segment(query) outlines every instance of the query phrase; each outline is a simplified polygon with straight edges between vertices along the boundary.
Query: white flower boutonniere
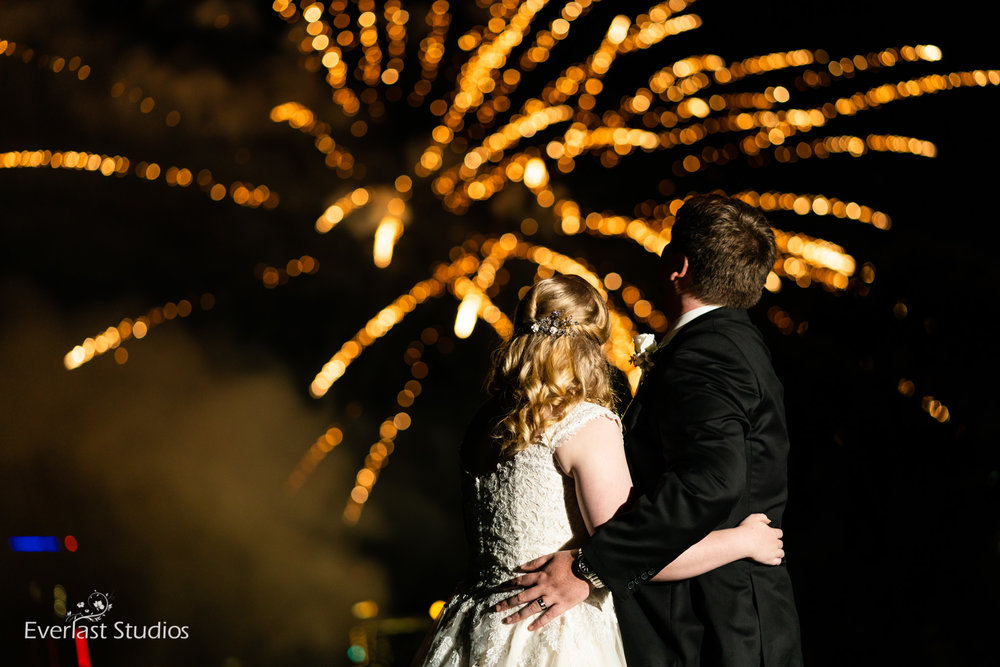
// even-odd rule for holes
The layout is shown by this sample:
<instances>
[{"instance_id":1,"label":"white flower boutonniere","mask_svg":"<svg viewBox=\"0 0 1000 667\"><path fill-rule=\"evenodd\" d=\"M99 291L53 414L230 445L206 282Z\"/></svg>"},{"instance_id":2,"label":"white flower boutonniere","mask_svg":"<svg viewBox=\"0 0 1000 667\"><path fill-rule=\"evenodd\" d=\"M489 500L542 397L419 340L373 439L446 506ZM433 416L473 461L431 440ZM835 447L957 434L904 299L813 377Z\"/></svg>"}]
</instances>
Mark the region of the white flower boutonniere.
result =
<instances>
[{"instance_id":1,"label":"white flower boutonniere","mask_svg":"<svg viewBox=\"0 0 1000 667\"><path fill-rule=\"evenodd\" d=\"M656 337L652 334L638 334L633 337L633 342L635 347L635 351L630 360L634 366L645 371L652 367L651 355L655 352L658 346L656 341Z\"/></svg>"}]
</instances>

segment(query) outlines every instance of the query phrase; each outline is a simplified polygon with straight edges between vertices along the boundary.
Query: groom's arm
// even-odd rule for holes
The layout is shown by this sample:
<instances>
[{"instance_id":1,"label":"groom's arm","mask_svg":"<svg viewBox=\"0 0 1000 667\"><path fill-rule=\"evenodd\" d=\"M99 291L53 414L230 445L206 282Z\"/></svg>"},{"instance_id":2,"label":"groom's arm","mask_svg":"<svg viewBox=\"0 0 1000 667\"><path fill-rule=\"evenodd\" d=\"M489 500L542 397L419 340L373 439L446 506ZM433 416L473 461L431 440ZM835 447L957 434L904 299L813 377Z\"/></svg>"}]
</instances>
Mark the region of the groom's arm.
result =
<instances>
[{"instance_id":1,"label":"groom's arm","mask_svg":"<svg viewBox=\"0 0 1000 667\"><path fill-rule=\"evenodd\" d=\"M747 411L759 397L755 377L737 347L728 339L718 335L701 336L695 345L677 351L669 367L661 369L665 389L664 406L644 405L643 410L656 410L660 442L640 446L660 446L669 441L670 472L662 475L654 489L639 495L634 505L598 528L583 550L585 560L606 586L619 596L627 597L679 555L725 521L743 496L747 477L746 436L750 427Z\"/></svg>"}]
</instances>

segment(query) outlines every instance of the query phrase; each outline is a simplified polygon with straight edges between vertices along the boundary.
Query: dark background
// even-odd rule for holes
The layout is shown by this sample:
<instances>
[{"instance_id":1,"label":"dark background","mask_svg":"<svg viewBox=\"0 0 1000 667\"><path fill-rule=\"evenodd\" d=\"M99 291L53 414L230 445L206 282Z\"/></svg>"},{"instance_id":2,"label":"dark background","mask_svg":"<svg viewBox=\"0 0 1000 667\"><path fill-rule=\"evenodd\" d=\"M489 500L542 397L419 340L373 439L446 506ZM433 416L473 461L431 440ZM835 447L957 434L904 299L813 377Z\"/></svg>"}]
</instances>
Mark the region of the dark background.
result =
<instances>
[{"instance_id":1,"label":"dark background","mask_svg":"<svg viewBox=\"0 0 1000 667\"><path fill-rule=\"evenodd\" d=\"M218 180L265 183L282 196L276 210L249 209L159 182L50 169L0 169L0 452L4 535L75 535L80 549L49 554L3 553L4 664L77 665L71 642L24 641L24 622L54 623L53 589L63 585L71 605L96 589L115 595L108 621L190 626L191 640L90 641L93 665L203 665L348 664L349 628L364 625L378 664L407 664L432 601L446 598L464 568L456 447L465 421L482 398L481 378L498 336L481 321L467 341L450 333L456 305L451 296L430 300L366 352L320 401L309 397L308 384L321 365L375 313L430 272L463 239L514 231L526 215L540 221L535 241L588 262L601 276L613 270L654 296L654 258L626 241L560 236L519 184L461 216L452 215L417 178L410 221L389 269L377 270L369 258L373 222L361 214L321 237L312 223L333 200L360 184L378 187L411 170L435 120L426 109L395 105L361 142L350 135L319 74L304 71L285 24L265 2L3 2L0 35L44 54L80 56L93 70L85 82L14 55L0 58L0 150L83 150L211 171ZM611 171L583 158L571 175L552 175L587 210L632 214L636 203L662 200L665 178L676 196L712 189L817 193L868 204L893 216L890 231L835 218L774 213L774 226L829 239L877 270L874 284L837 293L785 284L754 310L785 384L793 445L786 533L808 664L993 665L999 604L998 456L992 431L997 367L991 316L997 286L995 188L997 90L990 86L921 96L834 121L812 135L897 134L933 141L938 158L876 153L753 167L737 162L677 180L669 171L679 152L632 155ZM981 3L733 3L703 0L690 7L705 25L615 65L605 83L611 101L644 83L652 71L690 54L717 53L729 62L782 49L823 48L836 58L910 44L936 43L945 58L864 73L793 101L806 107L881 84L930 74L998 66ZM358 524L346 527L340 517L354 478L410 372L403 354L429 327L441 337L422 354L431 372ZM107 355L68 373L61 359L75 345L120 320L185 297L196 305L190 317L156 326L144 340L128 342L129 362L119 366ZM307 136L267 119L272 106L300 100L327 122L367 167L364 177L343 181L325 166ZM590 52L615 13L640 13L643 4L605 1L595 7L521 88L529 93ZM284 482L311 443L334 423L346 434L297 494L288 494ZM320 271L265 290L256 271L307 254L319 259ZM507 264L507 285L494 299L508 314L536 271L524 262ZM447 64L457 35L484 19L472 2L454 3ZM119 79L157 99L149 114L107 92ZM747 78L739 91L791 84L794 71ZM765 316L776 305L805 330L784 335ZM941 425L920 408L924 395L943 401L953 418ZM362 599L378 603L378 618L362 624L350 611ZM447 94L455 73L445 68L430 99ZM405 3L417 34L425 5ZM169 108L182 112L177 128L163 123ZM917 387L909 398L896 389L904 377ZM205 292L215 297L210 312L197 306Z\"/></svg>"}]
</instances>

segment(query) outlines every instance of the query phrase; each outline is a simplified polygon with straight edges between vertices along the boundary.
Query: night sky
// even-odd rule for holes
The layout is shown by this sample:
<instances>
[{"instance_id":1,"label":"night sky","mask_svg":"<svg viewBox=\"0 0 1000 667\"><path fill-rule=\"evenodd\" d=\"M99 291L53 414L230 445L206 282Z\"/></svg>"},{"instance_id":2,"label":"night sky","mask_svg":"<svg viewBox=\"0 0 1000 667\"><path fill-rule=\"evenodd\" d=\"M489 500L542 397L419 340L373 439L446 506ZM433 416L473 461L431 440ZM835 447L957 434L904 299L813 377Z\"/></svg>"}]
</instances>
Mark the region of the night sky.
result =
<instances>
[{"instance_id":1,"label":"night sky","mask_svg":"<svg viewBox=\"0 0 1000 667\"><path fill-rule=\"evenodd\" d=\"M379 664L406 665L426 626L431 603L447 597L465 570L457 446L466 421L484 397L482 378L499 336L482 320L466 340L452 332L458 301L449 293L428 300L362 354L323 398L310 397L309 385L323 364L382 308L454 257L453 247L538 224L529 240L586 262L600 277L617 271L656 305L655 257L626 239L556 233L555 216L518 182L456 214L412 171L437 124L429 102L448 97L465 54L454 45L458 36L489 19L487 9L456 1L442 68L425 103L387 102L383 116L346 116L288 36L295 28L264 2L146 0L130 3L5 0L0 5L0 56L0 154L14 150L84 151L131 160L124 176L51 168L0 168L0 479L3 535L73 535L79 547L54 553L2 553L4 665L77 665L73 641L24 640L24 623L57 624L58 585L70 608L96 590L114 596L107 622L190 627L188 640L92 640L93 665L347 665L353 604L374 600L382 622L373 655ZM937 158L882 152L783 163L740 159L679 177L672 168L689 150L636 152L609 169L594 155L583 155L568 175L549 167L554 188L590 211L642 217L640 207L707 190L806 193L862 203L892 216L891 229L828 216L772 212L775 227L829 240L875 271L871 285L855 277L846 291L784 284L753 309L785 386L792 441L786 543L809 665L995 665L995 631L1000 621L1000 484L994 420L998 364L989 312L998 286L995 181L997 85L927 94L836 119L807 136L895 134L935 143ZM798 92L792 84L804 67L748 78L725 93L788 86L794 106L810 107L885 83L999 66L981 3L740 3L700 0L690 7L704 25L616 62L604 81L603 103L631 94L656 70L687 56L716 53L729 63L776 51L823 48L835 59L906 45L936 44L944 58L845 76L826 88ZM597 47L616 13L638 15L648 4L605 0L579 19L546 63L524 73L511 109ZM355 526L341 519L357 474L406 383L419 375L422 388ZM182 300L191 312L151 327L147 335L69 371L63 357L90 335ZM310 107L357 159L352 175L328 167L308 135L270 119L271 109L292 100ZM373 266L372 240L383 205L400 173L414 177L404 228L387 269ZM264 184L280 198L256 207L212 199L211 188L168 186L165 171L174 164L222 183ZM313 225L329 205L363 185L377 200L323 235ZM490 297L508 316L537 267L511 260ZM344 436L294 493L286 482L312 444L332 427ZM428 2L405 2L411 29L401 87L412 88ZM306 256L319 268L265 287L266 270ZM159 179L138 178L134 170L142 160L163 167ZM941 424L924 409L932 398L946 406L951 418ZM542 148L562 132L551 128L524 143ZM369 123L363 138L350 133L359 118ZM555 3L541 12L547 24L564 4ZM779 310L793 323L783 331L774 321Z\"/></svg>"}]
</instances>

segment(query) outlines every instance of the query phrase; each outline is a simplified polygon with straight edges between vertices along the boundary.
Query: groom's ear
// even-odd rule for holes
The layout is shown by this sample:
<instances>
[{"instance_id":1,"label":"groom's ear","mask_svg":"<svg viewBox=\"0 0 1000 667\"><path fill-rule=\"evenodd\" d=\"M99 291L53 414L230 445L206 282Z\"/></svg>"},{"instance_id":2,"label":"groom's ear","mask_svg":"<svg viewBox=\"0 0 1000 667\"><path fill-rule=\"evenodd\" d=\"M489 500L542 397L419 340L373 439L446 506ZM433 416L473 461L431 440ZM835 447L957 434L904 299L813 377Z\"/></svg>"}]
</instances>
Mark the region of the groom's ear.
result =
<instances>
[{"instance_id":1,"label":"groom's ear","mask_svg":"<svg viewBox=\"0 0 1000 667\"><path fill-rule=\"evenodd\" d=\"M676 273L676 278L678 279L689 278L689 269L690 267L688 259L686 256L681 255L682 260L682 264Z\"/></svg>"},{"instance_id":2,"label":"groom's ear","mask_svg":"<svg viewBox=\"0 0 1000 667\"><path fill-rule=\"evenodd\" d=\"M686 256L678 252L671 250L669 244L662 252L660 260L663 278L667 283L672 283L687 276L689 271L689 263Z\"/></svg>"}]
</instances>

